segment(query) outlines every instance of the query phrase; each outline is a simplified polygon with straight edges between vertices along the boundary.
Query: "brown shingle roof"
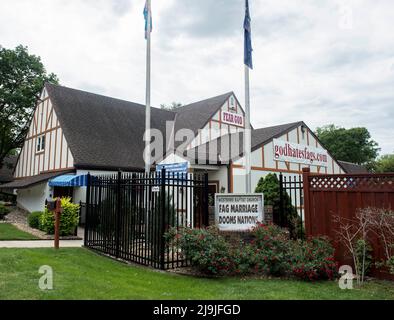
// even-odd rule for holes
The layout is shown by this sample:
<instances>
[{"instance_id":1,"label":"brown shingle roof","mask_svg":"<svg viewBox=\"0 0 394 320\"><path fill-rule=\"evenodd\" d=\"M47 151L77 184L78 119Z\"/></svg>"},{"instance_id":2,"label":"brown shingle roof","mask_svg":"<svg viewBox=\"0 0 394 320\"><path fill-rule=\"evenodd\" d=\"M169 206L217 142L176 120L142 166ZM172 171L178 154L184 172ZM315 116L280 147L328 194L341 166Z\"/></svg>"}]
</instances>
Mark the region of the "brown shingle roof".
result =
<instances>
[{"instance_id":1,"label":"brown shingle roof","mask_svg":"<svg viewBox=\"0 0 394 320\"><path fill-rule=\"evenodd\" d=\"M181 129L186 128L192 130L196 134L198 130L203 128L207 124L209 120L224 104L230 97L234 92L228 92L228 93L221 95L208 99L193 103L180 108L175 109L174 112L177 114L176 119L175 132Z\"/></svg>"},{"instance_id":2,"label":"brown shingle roof","mask_svg":"<svg viewBox=\"0 0 394 320\"><path fill-rule=\"evenodd\" d=\"M138 104L68 88L47 84L46 87L62 127L74 159L75 167L90 167L111 169L129 169L134 170L144 168L143 153L145 146L143 139L145 128L145 106ZM166 121L173 121L175 117L174 112L152 108L151 115L151 127L165 133Z\"/></svg>"},{"instance_id":3,"label":"brown shingle roof","mask_svg":"<svg viewBox=\"0 0 394 320\"><path fill-rule=\"evenodd\" d=\"M338 162L342 167L347 174L360 174L369 173L365 166L360 165L344 161L338 161Z\"/></svg>"},{"instance_id":4,"label":"brown shingle roof","mask_svg":"<svg viewBox=\"0 0 394 320\"><path fill-rule=\"evenodd\" d=\"M207 158L210 152L209 150L210 144L217 143L217 152L215 155L211 155L211 159L217 159L218 162L226 163L230 160L227 155L231 155L231 160L234 160L243 154L243 133L238 133L228 134L206 143L187 152L188 157L194 160L199 160ZM252 130L252 151L257 150L260 146L269 142L273 139L278 137L305 123L301 121L281 125L257 129ZM222 144L226 149L222 151Z\"/></svg>"},{"instance_id":5,"label":"brown shingle roof","mask_svg":"<svg viewBox=\"0 0 394 320\"><path fill-rule=\"evenodd\" d=\"M46 181L52 178L68 173L73 172L73 170L68 170L66 171L50 173L47 173L34 176L21 179L13 180L15 181L0 186L0 189L21 189L29 187Z\"/></svg>"},{"instance_id":6,"label":"brown shingle roof","mask_svg":"<svg viewBox=\"0 0 394 320\"><path fill-rule=\"evenodd\" d=\"M143 153L145 146L143 139L145 128L145 106L139 104L51 84L46 84L46 88L53 104L73 156L75 167L80 168L114 169L133 170L139 170L144 168ZM229 93L187 105L173 111L151 108L151 129L157 129L166 134L166 121L175 121L175 129L187 128L194 132L203 127L233 93ZM167 146L163 144L164 152Z\"/></svg>"}]
</instances>

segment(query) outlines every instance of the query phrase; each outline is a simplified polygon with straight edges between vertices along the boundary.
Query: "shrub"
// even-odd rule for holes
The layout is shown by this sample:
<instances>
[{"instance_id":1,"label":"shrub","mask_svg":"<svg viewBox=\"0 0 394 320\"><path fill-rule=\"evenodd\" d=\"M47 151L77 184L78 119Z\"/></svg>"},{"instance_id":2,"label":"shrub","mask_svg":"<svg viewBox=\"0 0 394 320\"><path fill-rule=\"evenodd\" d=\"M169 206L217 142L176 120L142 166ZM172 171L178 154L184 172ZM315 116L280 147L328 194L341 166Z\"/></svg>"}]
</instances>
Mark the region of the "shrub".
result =
<instances>
[{"instance_id":1,"label":"shrub","mask_svg":"<svg viewBox=\"0 0 394 320\"><path fill-rule=\"evenodd\" d=\"M187 259L191 261L192 266L197 267L202 273L213 275L220 275L229 274L234 272L234 263L230 251L230 245L226 241L219 233L217 228L213 227L210 227L206 229L201 229L179 228L181 229L172 228L166 235L167 240L171 241L175 241L175 245L181 250L183 256Z\"/></svg>"},{"instance_id":2,"label":"shrub","mask_svg":"<svg viewBox=\"0 0 394 320\"><path fill-rule=\"evenodd\" d=\"M258 184L255 190L255 193L264 193L264 201L265 205L273 205L273 210L274 222L277 223L281 222L282 226L286 226L289 228L291 237L296 238L303 236L299 233L302 231L298 227L302 223L296 208L292 204L291 199L288 193L284 191L283 198L283 212L281 212L280 207L280 183L278 178L276 174L269 173L265 178L263 177L259 180Z\"/></svg>"},{"instance_id":3,"label":"shrub","mask_svg":"<svg viewBox=\"0 0 394 320\"><path fill-rule=\"evenodd\" d=\"M393 256L388 260L387 260L386 264L389 269L389 272L392 274L394 274L394 256Z\"/></svg>"},{"instance_id":4,"label":"shrub","mask_svg":"<svg viewBox=\"0 0 394 320\"><path fill-rule=\"evenodd\" d=\"M165 236L167 240L172 242L186 259L190 260L192 265L205 274L218 275L243 275L254 272L261 272L267 275L277 276L282 275L293 275L301 279L309 281L328 279L332 280L337 276L338 265L334 259L334 249L328 239L322 237L310 239L304 242L290 239L288 231L272 224L260 224L252 230L252 240L249 244L242 241L232 245L221 236L217 228L211 227L206 229L172 228Z\"/></svg>"},{"instance_id":5,"label":"shrub","mask_svg":"<svg viewBox=\"0 0 394 320\"><path fill-rule=\"evenodd\" d=\"M338 266L334 258L334 249L328 239L322 237L318 238L313 238L303 242L299 241L293 242L291 253L292 257L292 274L301 279L311 281L328 279L330 280L334 279L337 275Z\"/></svg>"},{"instance_id":6,"label":"shrub","mask_svg":"<svg viewBox=\"0 0 394 320\"><path fill-rule=\"evenodd\" d=\"M71 198L61 198L61 206L63 210L60 221L60 235L65 236L70 235L74 231L78 224L79 220L79 205L75 204L71 202ZM55 222L54 213L45 208L44 212L41 216L40 221L40 225L41 229L48 234L54 234L54 226Z\"/></svg>"},{"instance_id":7,"label":"shrub","mask_svg":"<svg viewBox=\"0 0 394 320\"><path fill-rule=\"evenodd\" d=\"M251 273L255 269L256 265L256 260L255 251L253 247L249 244L242 241L232 250L231 255L233 262L234 273L244 275Z\"/></svg>"},{"instance_id":8,"label":"shrub","mask_svg":"<svg viewBox=\"0 0 394 320\"><path fill-rule=\"evenodd\" d=\"M0 220L3 220L7 214L8 215L10 212L10 211L7 207L2 204L0 204Z\"/></svg>"},{"instance_id":9,"label":"shrub","mask_svg":"<svg viewBox=\"0 0 394 320\"><path fill-rule=\"evenodd\" d=\"M356 257L356 258L358 262L357 265L358 267L357 274L369 275L373 262L372 261L372 248L368 241L361 239L357 240L355 247Z\"/></svg>"},{"instance_id":10,"label":"shrub","mask_svg":"<svg viewBox=\"0 0 394 320\"><path fill-rule=\"evenodd\" d=\"M256 271L260 271L266 274L274 275L276 276L286 274L290 268L289 262L290 260L290 246L291 240L289 239L289 235L287 231L273 224L260 224L254 228L252 232L254 239L251 244L254 250L256 262Z\"/></svg>"},{"instance_id":11,"label":"shrub","mask_svg":"<svg viewBox=\"0 0 394 320\"><path fill-rule=\"evenodd\" d=\"M38 229L40 228L40 220L43 213L42 211L36 211L29 214L27 220L28 220L28 224L31 228Z\"/></svg>"}]
</instances>

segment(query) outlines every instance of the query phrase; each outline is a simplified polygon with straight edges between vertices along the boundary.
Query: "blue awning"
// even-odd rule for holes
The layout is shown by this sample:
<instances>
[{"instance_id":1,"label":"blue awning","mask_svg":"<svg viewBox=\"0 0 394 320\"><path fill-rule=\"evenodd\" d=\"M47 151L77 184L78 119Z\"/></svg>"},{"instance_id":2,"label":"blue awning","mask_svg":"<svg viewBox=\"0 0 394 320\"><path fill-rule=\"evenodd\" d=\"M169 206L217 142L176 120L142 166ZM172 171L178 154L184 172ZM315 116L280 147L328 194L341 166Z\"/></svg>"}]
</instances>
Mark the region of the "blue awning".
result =
<instances>
[{"instance_id":1,"label":"blue awning","mask_svg":"<svg viewBox=\"0 0 394 320\"><path fill-rule=\"evenodd\" d=\"M50 180L49 181L49 186L54 187L78 187L87 186L87 175L62 175Z\"/></svg>"}]
</instances>

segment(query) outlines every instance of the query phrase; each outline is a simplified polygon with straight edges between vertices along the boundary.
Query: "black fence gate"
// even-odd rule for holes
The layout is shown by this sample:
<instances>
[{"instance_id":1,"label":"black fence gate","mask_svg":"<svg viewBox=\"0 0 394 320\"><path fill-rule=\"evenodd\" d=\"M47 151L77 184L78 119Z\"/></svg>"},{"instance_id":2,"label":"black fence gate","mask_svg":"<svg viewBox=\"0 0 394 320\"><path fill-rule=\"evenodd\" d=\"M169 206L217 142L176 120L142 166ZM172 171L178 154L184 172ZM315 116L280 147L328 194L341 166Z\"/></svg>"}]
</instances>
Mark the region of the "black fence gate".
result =
<instances>
[{"instance_id":1,"label":"black fence gate","mask_svg":"<svg viewBox=\"0 0 394 320\"><path fill-rule=\"evenodd\" d=\"M164 235L170 228L187 227L200 228L208 225L208 175L173 173L168 173L164 171L146 174L142 173L120 173L116 175L96 176L88 176L85 231L85 246L117 258L160 269L167 269L187 266L188 262L181 255L173 243L165 239Z\"/></svg>"},{"instance_id":2,"label":"black fence gate","mask_svg":"<svg viewBox=\"0 0 394 320\"><path fill-rule=\"evenodd\" d=\"M289 228L292 226L296 228L294 232L293 236L303 239L305 230L304 225L304 203L303 180L302 175L288 176L284 176L281 172L279 178L279 188L280 195L279 210L279 214L274 217L274 223L282 227ZM296 211L298 215L297 221L290 221L289 215L292 211Z\"/></svg>"}]
</instances>

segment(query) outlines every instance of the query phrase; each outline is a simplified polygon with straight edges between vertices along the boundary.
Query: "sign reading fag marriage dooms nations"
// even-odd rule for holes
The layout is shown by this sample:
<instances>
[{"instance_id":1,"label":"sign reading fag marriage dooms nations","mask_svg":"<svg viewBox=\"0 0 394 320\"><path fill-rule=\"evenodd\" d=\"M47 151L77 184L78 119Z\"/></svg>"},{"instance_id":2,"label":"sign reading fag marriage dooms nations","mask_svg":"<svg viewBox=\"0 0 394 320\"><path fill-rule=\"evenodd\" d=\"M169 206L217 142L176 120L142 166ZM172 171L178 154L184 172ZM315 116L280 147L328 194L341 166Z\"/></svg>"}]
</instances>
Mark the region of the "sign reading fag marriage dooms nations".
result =
<instances>
[{"instance_id":1,"label":"sign reading fag marriage dooms nations","mask_svg":"<svg viewBox=\"0 0 394 320\"><path fill-rule=\"evenodd\" d=\"M263 194L215 194L216 223L220 231L247 231L252 229L259 222L263 222L264 201Z\"/></svg>"},{"instance_id":2,"label":"sign reading fag marriage dooms nations","mask_svg":"<svg viewBox=\"0 0 394 320\"><path fill-rule=\"evenodd\" d=\"M273 140L274 156L274 160L311 165L326 167L328 166L328 154L326 150L321 148L316 148L316 147L297 144L282 140L275 139Z\"/></svg>"}]
</instances>

